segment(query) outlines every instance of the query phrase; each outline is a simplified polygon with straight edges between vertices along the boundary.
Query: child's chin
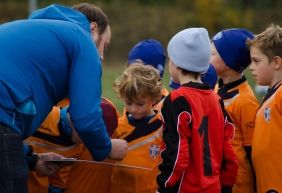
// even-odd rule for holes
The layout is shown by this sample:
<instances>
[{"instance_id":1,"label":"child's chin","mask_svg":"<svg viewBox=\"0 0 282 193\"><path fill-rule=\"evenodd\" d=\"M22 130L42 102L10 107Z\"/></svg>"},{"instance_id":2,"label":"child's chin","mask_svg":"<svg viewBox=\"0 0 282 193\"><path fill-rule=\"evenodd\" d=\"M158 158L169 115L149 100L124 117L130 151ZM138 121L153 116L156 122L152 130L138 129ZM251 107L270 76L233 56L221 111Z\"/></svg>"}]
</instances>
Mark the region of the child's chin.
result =
<instances>
[{"instance_id":1,"label":"child's chin","mask_svg":"<svg viewBox=\"0 0 282 193\"><path fill-rule=\"evenodd\" d=\"M139 120L143 118L143 116L134 116L132 117L136 120Z\"/></svg>"}]
</instances>

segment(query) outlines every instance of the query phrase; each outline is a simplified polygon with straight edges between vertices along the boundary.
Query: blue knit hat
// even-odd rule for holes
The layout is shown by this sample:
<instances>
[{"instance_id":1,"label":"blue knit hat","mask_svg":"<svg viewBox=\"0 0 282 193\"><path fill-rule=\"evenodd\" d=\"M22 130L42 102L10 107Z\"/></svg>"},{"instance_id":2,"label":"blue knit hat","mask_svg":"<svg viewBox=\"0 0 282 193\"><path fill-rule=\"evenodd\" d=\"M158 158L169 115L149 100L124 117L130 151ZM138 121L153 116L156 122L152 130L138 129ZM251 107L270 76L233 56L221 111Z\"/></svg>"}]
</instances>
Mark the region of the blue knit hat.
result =
<instances>
[{"instance_id":1,"label":"blue knit hat","mask_svg":"<svg viewBox=\"0 0 282 193\"><path fill-rule=\"evenodd\" d=\"M236 71L240 73L251 63L250 54L249 50L246 44L246 40L249 39L253 39L254 37L253 33L245 29L227 29L229 30L224 30L217 33L212 39L213 42L217 51L226 65Z\"/></svg>"},{"instance_id":2,"label":"blue knit hat","mask_svg":"<svg viewBox=\"0 0 282 193\"><path fill-rule=\"evenodd\" d=\"M214 89L216 85L218 78L216 71L213 65L210 64L210 65L207 72L201 76L201 79L203 83L209 84L212 89Z\"/></svg>"},{"instance_id":3,"label":"blue knit hat","mask_svg":"<svg viewBox=\"0 0 282 193\"><path fill-rule=\"evenodd\" d=\"M160 74L161 78L162 77L165 69L166 58L164 49L160 42L156 40L152 39L147 39L136 44L130 51L128 57L128 63L129 65L136 62L136 61L140 60L146 65L150 65L159 70Z\"/></svg>"},{"instance_id":4,"label":"blue knit hat","mask_svg":"<svg viewBox=\"0 0 282 193\"><path fill-rule=\"evenodd\" d=\"M216 71L213 65L210 64L210 65L207 72L206 73L201 75L201 79L203 83L209 84L212 89L214 89L217 82L217 78L218 79ZM170 88L174 89L178 89L176 88L180 87L180 84L175 82L171 79L169 84Z\"/></svg>"}]
</instances>

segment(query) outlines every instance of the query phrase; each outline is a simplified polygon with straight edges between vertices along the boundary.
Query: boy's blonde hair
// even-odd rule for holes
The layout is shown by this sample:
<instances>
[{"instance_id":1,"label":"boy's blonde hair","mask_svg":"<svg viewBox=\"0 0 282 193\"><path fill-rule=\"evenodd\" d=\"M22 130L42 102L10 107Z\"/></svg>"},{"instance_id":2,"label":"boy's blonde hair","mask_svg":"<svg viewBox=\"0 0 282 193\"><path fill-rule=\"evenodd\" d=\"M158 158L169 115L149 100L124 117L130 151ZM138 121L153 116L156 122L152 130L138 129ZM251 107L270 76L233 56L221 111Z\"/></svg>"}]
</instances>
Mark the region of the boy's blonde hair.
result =
<instances>
[{"instance_id":1,"label":"boy's blonde hair","mask_svg":"<svg viewBox=\"0 0 282 193\"><path fill-rule=\"evenodd\" d=\"M263 54L264 53L267 56L270 61L276 56L278 56L282 57L282 28L278 25L271 24L270 26L266 28L266 30L259 34L255 36L256 37L252 40L248 40L247 43L249 47L253 47L252 46L259 48Z\"/></svg>"},{"instance_id":2,"label":"boy's blonde hair","mask_svg":"<svg viewBox=\"0 0 282 193\"><path fill-rule=\"evenodd\" d=\"M116 79L114 83L114 88L120 98L124 98L130 101L134 102L139 99L143 97L151 97L152 100L156 100L157 101L161 99L162 93L161 94L162 88L162 84L161 79L159 73L156 69L149 65L139 64L141 63L137 63L131 65L123 72L121 76Z\"/></svg>"}]
</instances>

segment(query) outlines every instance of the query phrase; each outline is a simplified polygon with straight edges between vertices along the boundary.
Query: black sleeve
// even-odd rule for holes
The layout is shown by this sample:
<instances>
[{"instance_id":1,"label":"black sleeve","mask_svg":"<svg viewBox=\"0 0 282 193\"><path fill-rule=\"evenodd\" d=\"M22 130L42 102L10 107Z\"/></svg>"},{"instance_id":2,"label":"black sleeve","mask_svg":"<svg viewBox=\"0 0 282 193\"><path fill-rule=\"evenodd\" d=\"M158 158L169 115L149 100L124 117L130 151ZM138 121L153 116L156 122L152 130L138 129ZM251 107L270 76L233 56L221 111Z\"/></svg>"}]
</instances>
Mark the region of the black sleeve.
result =
<instances>
[{"instance_id":1,"label":"black sleeve","mask_svg":"<svg viewBox=\"0 0 282 193\"><path fill-rule=\"evenodd\" d=\"M250 163L252 170L253 176L254 180L253 178L254 184L254 192L257 192L256 187L256 178L252 162L251 157L252 150L252 146L244 146L245 152L246 152L246 156Z\"/></svg>"},{"instance_id":2,"label":"black sleeve","mask_svg":"<svg viewBox=\"0 0 282 193\"><path fill-rule=\"evenodd\" d=\"M232 187L222 187L221 193L232 193Z\"/></svg>"},{"instance_id":3,"label":"black sleeve","mask_svg":"<svg viewBox=\"0 0 282 193\"><path fill-rule=\"evenodd\" d=\"M227 118L228 122L233 123L233 122L225 108L224 103L222 99L219 100L219 101L224 117L225 118Z\"/></svg>"},{"instance_id":4,"label":"black sleeve","mask_svg":"<svg viewBox=\"0 0 282 193\"><path fill-rule=\"evenodd\" d=\"M178 115L185 110L191 114L191 110L189 105L184 97L179 97L172 101L171 99L171 95L169 95L165 98L161 112L164 120L164 128L163 137L165 148L161 154L162 162L159 166L160 173L157 177L157 183L159 187L158 192L164 193L177 192L179 187L180 179L174 186L166 187L165 188L165 184L171 174L172 174L174 165L177 158L179 138L179 135L177 129L178 119Z\"/></svg>"}]
</instances>

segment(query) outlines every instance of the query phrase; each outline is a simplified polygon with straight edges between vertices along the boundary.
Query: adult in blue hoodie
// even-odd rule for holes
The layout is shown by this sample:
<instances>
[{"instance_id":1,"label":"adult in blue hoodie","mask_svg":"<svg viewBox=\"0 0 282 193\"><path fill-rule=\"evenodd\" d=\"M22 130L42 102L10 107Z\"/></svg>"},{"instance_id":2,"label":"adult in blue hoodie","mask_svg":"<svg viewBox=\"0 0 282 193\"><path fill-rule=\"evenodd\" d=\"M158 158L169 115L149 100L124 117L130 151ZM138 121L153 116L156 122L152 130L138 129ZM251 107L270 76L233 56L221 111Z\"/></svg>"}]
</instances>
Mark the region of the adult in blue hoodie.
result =
<instances>
[{"instance_id":1,"label":"adult in blue hoodie","mask_svg":"<svg viewBox=\"0 0 282 193\"><path fill-rule=\"evenodd\" d=\"M50 6L33 12L28 20L21 20L7 23L0 26L0 182L0 192L26 192L26 183L27 169L24 155L22 151L23 147L22 140L34 133L56 103L67 97L71 98L69 111L72 123L78 134L93 156L94 160L102 160L109 156L116 159L121 159L125 154L127 145L125 141L117 141L112 142L107 134L101 113L100 105L101 95L101 77L102 73L100 57L91 34L91 24L83 14L73 9L58 5Z\"/></svg>"}]
</instances>

